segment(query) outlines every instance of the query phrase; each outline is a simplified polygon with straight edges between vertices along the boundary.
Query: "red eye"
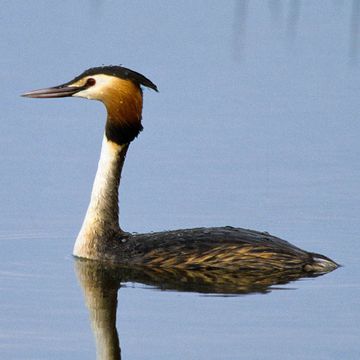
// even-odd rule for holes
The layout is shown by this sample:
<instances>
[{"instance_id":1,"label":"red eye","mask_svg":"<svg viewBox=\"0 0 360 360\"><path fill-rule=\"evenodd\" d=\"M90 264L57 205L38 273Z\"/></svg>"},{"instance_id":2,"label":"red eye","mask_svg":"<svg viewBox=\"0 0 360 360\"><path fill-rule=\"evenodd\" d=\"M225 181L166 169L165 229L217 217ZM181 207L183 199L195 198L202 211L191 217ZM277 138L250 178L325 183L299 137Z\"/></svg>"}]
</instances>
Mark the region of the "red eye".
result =
<instances>
[{"instance_id":1,"label":"red eye","mask_svg":"<svg viewBox=\"0 0 360 360\"><path fill-rule=\"evenodd\" d=\"M86 82L86 86L92 86L96 84L96 80L93 78L88 78Z\"/></svg>"}]
</instances>

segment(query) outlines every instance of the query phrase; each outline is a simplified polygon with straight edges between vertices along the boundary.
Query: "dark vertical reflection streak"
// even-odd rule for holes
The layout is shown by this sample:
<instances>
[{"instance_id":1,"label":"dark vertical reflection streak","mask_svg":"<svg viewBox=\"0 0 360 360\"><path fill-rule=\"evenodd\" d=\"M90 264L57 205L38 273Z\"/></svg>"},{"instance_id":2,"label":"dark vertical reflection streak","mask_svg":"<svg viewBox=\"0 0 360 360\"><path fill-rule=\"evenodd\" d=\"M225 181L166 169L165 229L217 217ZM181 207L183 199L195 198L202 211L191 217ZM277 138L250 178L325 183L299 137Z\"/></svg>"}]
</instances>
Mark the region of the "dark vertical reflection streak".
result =
<instances>
[{"instance_id":1,"label":"dark vertical reflection streak","mask_svg":"<svg viewBox=\"0 0 360 360\"><path fill-rule=\"evenodd\" d=\"M298 25L300 17L301 4L301 0L293 0L289 2L289 10L287 18L286 32L286 36L287 42L290 45L294 45L296 38L298 30Z\"/></svg>"},{"instance_id":2,"label":"dark vertical reflection streak","mask_svg":"<svg viewBox=\"0 0 360 360\"><path fill-rule=\"evenodd\" d=\"M268 2L268 6L270 14L271 21L274 28L280 28L282 23L282 15L283 11L282 0L269 0Z\"/></svg>"},{"instance_id":3,"label":"dark vertical reflection streak","mask_svg":"<svg viewBox=\"0 0 360 360\"><path fill-rule=\"evenodd\" d=\"M245 58L246 36L246 31L248 11L248 6L249 0L238 0L236 3L235 11L234 32L233 30L234 36L234 56L237 61L241 61Z\"/></svg>"},{"instance_id":4,"label":"dark vertical reflection streak","mask_svg":"<svg viewBox=\"0 0 360 360\"><path fill-rule=\"evenodd\" d=\"M358 41L359 33L359 27L360 5L360 1L358 0L353 0L352 4L351 13L350 34L350 38L349 59L350 65L355 66L358 64L358 55L359 39Z\"/></svg>"},{"instance_id":5,"label":"dark vertical reflection streak","mask_svg":"<svg viewBox=\"0 0 360 360\"><path fill-rule=\"evenodd\" d=\"M335 8L337 12L339 12L343 10L344 2L344 0L334 0L332 1Z\"/></svg>"},{"instance_id":6,"label":"dark vertical reflection streak","mask_svg":"<svg viewBox=\"0 0 360 360\"><path fill-rule=\"evenodd\" d=\"M103 0L91 0L88 5L89 5L89 18L93 25L97 27L104 23L101 21L103 20L104 14L104 6L105 4Z\"/></svg>"}]
</instances>

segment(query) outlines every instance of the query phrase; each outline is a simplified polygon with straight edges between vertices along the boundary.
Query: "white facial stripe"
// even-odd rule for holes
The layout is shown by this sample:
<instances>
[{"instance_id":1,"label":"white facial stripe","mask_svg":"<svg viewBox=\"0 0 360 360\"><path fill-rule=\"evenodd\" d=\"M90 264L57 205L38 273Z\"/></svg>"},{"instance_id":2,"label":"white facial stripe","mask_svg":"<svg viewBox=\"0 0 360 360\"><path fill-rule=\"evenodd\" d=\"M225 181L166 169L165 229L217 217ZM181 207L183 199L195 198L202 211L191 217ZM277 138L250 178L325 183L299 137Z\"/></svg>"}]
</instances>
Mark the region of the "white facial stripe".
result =
<instances>
[{"instance_id":1,"label":"white facial stripe","mask_svg":"<svg viewBox=\"0 0 360 360\"><path fill-rule=\"evenodd\" d=\"M107 75L100 74L98 75L90 76L87 78L91 78L96 81L95 85L92 86L84 90L80 91L73 95L75 97L81 97L83 98L99 100L103 98L104 93L106 90L106 88L110 87L112 82L114 81L114 77Z\"/></svg>"}]
</instances>

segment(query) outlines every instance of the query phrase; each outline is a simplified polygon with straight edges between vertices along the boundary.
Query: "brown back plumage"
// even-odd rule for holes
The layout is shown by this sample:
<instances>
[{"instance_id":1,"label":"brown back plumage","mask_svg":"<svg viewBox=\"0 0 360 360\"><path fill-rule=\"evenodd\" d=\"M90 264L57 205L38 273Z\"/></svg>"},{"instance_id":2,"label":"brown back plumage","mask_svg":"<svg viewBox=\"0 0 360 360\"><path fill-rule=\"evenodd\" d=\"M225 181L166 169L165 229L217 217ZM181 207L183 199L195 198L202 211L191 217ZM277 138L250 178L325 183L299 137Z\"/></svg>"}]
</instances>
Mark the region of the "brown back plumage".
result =
<instances>
[{"instance_id":1,"label":"brown back plumage","mask_svg":"<svg viewBox=\"0 0 360 360\"><path fill-rule=\"evenodd\" d=\"M240 228L226 227L217 228L200 228L170 231L155 233L129 235L116 238L109 242L103 250L103 254L99 258L106 256L106 260L122 264L152 267L187 269L205 269L209 270L222 269L228 271L255 270L263 272L270 272L291 270L295 272L326 272L335 269L338 265L326 257L327 270L322 266L318 266L312 253L307 252L281 239L264 232L259 232Z\"/></svg>"}]
</instances>

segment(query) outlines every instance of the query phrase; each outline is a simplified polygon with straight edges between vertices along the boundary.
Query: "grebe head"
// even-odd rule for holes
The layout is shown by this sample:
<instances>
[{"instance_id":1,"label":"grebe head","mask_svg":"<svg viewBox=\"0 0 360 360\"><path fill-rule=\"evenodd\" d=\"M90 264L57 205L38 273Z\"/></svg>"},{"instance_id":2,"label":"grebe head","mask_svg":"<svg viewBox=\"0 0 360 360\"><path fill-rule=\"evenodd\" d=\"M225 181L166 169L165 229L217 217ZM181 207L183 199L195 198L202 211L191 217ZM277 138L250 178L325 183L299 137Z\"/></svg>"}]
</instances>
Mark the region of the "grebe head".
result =
<instances>
[{"instance_id":1,"label":"grebe head","mask_svg":"<svg viewBox=\"0 0 360 360\"><path fill-rule=\"evenodd\" d=\"M143 75L127 68L120 66L106 66L100 67L90 68L69 82L53 87L36 90L25 93L22 96L33 98L48 98L73 97L80 97L93 100L98 100L104 103L108 112L106 128L106 135L108 139L119 144L129 143L135 138L142 129L141 121L142 107L142 91L141 86L145 86L157 91L157 86Z\"/></svg>"}]
</instances>

